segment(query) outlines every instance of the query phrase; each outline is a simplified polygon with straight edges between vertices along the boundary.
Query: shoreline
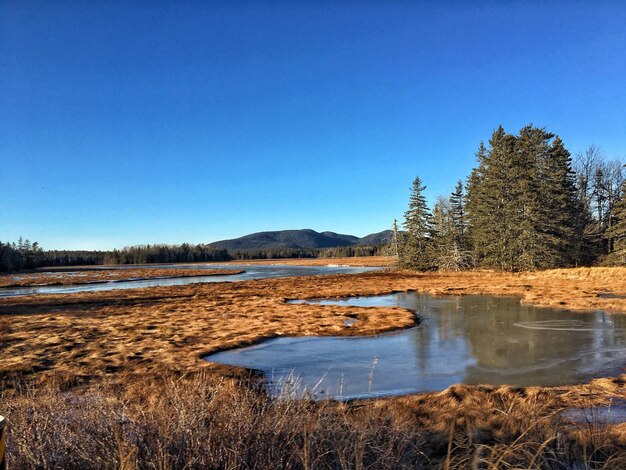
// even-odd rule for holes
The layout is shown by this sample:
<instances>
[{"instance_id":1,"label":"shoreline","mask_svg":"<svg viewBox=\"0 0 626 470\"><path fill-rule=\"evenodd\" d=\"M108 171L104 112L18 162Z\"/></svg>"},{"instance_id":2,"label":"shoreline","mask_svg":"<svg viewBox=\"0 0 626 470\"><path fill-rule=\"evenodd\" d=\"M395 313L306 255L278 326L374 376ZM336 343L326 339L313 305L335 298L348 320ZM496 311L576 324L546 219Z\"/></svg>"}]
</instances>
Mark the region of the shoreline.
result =
<instances>
[{"instance_id":1,"label":"shoreline","mask_svg":"<svg viewBox=\"0 0 626 470\"><path fill-rule=\"evenodd\" d=\"M17 275L41 272L94 271L109 270L140 269L144 268L149 269L155 269L161 266L183 266L216 265L226 265L230 264L239 265L285 265L308 266L325 266L332 265L358 267L390 267L393 263L393 259L385 256L368 256L364 257L345 257L323 258L280 258L243 260L211 261L167 263L123 264L81 265L71 266L45 266L37 268L33 271L25 271L22 273L12 273L8 275Z\"/></svg>"},{"instance_id":2,"label":"shoreline","mask_svg":"<svg viewBox=\"0 0 626 470\"><path fill-rule=\"evenodd\" d=\"M413 313L401 307L356 307L286 303L290 299L336 298L379 295L410 290L435 295L503 295L519 297L521 302L538 306L580 311L600 310L619 315L626 312L626 268L580 268L554 272L512 274L487 272L432 273L376 272L347 275L327 275L242 281L232 285L198 284L141 288L127 290L11 297L0 298L0 332L6 353L0 360L0 372L15 377L44 377L61 371L71 382L74 374L86 383L104 376L112 378L128 374L139 375L169 369L190 372L200 368L217 369L201 359L215 352L255 344L274 336L366 336L412 327L416 323ZM343 322L356 314L358 321L348 328ZM617 297L606 296L608 279L612 280L611 290Z\"/></svg>"},{"instance_id":3,"label":"shoreline","mask_svg":"<svg viewBox=\"0 0 626 470\"><path fill-rule=\"evenodd\" d=\"M4 274L0 276L0 290L5 289L25 287L70 286L113 283L131 281L140 281L158 279L173 279L191 277L203 277L235 275L244 273L244 270L215 270L199 269L195 270L187 269L132 268L115 270L115 269L102 268L98 270L73 270L78 272L95 273L91 275L69 276L58 277L47 272L43 273ZM15 277L21 278L15 281Z\"/></svg>"},{"instance_id":4,"label":"shoreline","mask_svg":"<svg viewBox=\"0 0 626 470\"><path fill-rule=\"evenodd\" d=\"M191 431L205 449L208 424L223 418L224 430L235 420L244 429L253 422L266 429L274 423L285 422L288 429L312 429L329 442L344 434L316 420L323 415L355 432L369 425L373 435L405 436L408 429L418 433L427 448L416 447L435 461L443 461L450 450L472 457L467 439L493 451L495 462L519 445L520 456L535 452L546 439L583 444L600 436L618 456L626 444L626 423L593 422L593 431L578 435L576 425L564 412L582 413L626 400L626 374L594 379L582 384L541 387L522 387L455 384L443 390L391 396L360 398L344 402L333 400L274 400L263 392L263 378L252 369L215 364L202 359L210 353L256 343L278 336L364 336L413 327L417 321L412 311L397 307L352 307L314 304L288 304L287 299L337 298L412 290L437 295L510 295L540 306L584 310L604 309L616 315L626 314L626 298L599 297L603 293L626 294L626 268L594 268L587 270L513 274L492 272L418 273L379 271L360 274L263 279L221 284L195 284L97 292L0 298L0 339L4 353L0 358L2 412L17 430L25 450L31 445L25 429L45 429L49 414L64 410L55 424L74 423L79 442L89 444L92 423L123 436L126 424L109 423L112 415L137 425L138 435L167 421L176 429L188 430L187 416L205 416ZM182 405L179 415L171 416L171 402ZM517 445L530 428L539 433ZM356 314L359 321L347 328L343 322ZM294 415L280 414L294 408Z\"/></svg>"}]
</instances>

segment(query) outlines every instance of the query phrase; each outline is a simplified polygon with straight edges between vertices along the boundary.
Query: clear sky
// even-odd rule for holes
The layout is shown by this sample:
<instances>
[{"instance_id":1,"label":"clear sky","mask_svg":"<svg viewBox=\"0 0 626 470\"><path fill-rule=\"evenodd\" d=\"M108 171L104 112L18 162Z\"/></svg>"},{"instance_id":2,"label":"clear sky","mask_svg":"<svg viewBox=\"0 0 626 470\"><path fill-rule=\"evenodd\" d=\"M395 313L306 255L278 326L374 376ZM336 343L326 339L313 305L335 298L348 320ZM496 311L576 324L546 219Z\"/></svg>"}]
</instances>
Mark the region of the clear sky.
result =
<instances>
[{"instance_id":1,"label":"clear sky","mask_svg":"<svg viewBox=\"0 0 626 470\"><path fill-rule=\"evenodd\" d=\"M501 123L513 133L529 122L559 134L573 153L595 143L612 159L626 155L626 2L440 2L368 1L210 2L4 0L0 2L0 241L14 241L21 235L49 249L66 248L106 249L144 243L208 242L264 230L308 228L362 235L389 228L394 217L401 219L414 175L419 174L427 186L428 199L447 193L472 169L476 147Z\"/></svg>"}]
</instances>

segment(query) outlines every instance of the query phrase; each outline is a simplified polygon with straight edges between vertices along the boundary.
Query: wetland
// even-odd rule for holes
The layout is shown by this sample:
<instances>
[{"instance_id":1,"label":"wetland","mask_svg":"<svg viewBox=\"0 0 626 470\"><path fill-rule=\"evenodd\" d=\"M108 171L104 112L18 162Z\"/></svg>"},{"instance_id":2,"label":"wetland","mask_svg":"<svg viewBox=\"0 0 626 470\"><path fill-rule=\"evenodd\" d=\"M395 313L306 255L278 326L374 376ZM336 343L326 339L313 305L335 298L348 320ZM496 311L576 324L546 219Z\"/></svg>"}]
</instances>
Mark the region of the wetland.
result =
<instances>
[{"instance_id":1,"label":"wetland","mask_svg":"<svg viewBox=\"0 0 626 470\"><path fill-rule=\"evenodd\" d=\"M246 367L263 371L268 381L268 390L277 395L293 393L300 396L305 390L318 398L331 397L349 399L442 390L456 383L524 386L558 386L585 382L593 378L620 374L626 355L626 316L608 314L604 312L579 312L521 305L518 298L474 295L436 297L409 291L381 296L302 301L291 301L292 304L332 305L348 307L400 307L414 311L418 321L417 326L396 332L364 337L293 337L272 339L253 346L221 352L204 358L209 361ZM355 317L349 325L359 322Z\"/></svg>"},{"instance_id":2,"label":"wetland","mask_svg":"<svg viewBox=\"0 0 626 470\"><path fill-rule=\"evenodd\" d=\"M396 270L285 277L53 294L26 295L0 298L0 363L2 412L11 424L9 447L10 463L43 467L96 468L90 463L97 454L99 467L118 468L135 459L150 460L153 467L166 446L168 456L216 467L229 458L225 450L237 445L239 466L289 466L313 458L328 468L341 460L366 459L384 468L440 466L450 457L450 468L464 468L471 458L497 466L497 462L550 462L566 458L574 466L594 459L616 469L623 463L626 434L621 405L626 397L624 360L611 352L610 342L619 343L626 305L626 268L579 268L526 273L508 273L484 271L415 273ZM325 394L369 398L362 400L275 400L271 387L258 388L260 376L246 368L206 361L206 357L251 346L263 348L270 341L301 341L362 344L373 340L373 348L363 348L360 356L367 379L345 381L342 391ZM380 339L403 342L410 354L391 357L394 366L405 363L407 372L388 373L382 357L394 349L380 346ZM558 385L523 386L530 365L538 370L535 375L556 377ZM427 374L408 387L392 381L424 370ZM32 454L33 436L55 436L42 444L42 454ZM342 357L335 351L322 351L337 363ZM608 417L590 425L586 416ZM561 366L560 374L541 373ZM102 446L119 450L101 453ZM336 387L336 379L322 386ZM571 351L569 361L558 362ZM434 380L423 387L418 381ZM268 455L269 447L280 453ZM76 448L70 455L62 449Z\"/></svg>"}]
</instances>

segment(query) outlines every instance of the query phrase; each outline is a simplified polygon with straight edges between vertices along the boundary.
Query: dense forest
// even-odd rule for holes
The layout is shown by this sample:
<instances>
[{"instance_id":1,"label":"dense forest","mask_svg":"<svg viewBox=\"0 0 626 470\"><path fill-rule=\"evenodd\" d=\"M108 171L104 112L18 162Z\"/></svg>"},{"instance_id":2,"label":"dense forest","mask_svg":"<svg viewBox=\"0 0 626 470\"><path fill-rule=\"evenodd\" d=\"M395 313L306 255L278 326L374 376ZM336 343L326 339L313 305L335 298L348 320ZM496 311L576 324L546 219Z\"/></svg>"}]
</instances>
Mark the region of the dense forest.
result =
<instances>
[{"instance_id":1,"label":"dense forest","mask_svg":"<svg viewBox=\"0 0 626 470\"><path fill-rule=\"evenodd\" d=\"M395 235L393 244L401 266L420 270L441 269L488 268L515 271L598 264L626 264L626 173L623 162L606 160L595 146L577 155L574 160L559 137L543 129L530 125L521 129L517 135L508 134L501 126L492 134L487 146L481 143L476 154L477 164L464 184L460 180L450 197L439 197L431 212L423 194L425 187L418 176L414 179L401 234L394 228Z\"/></svg>"},{"instance_id":2,"label":"dense forest","mask_svg":"<svg viewBox=\"0 0 626 470\"><path fill-rule=\"evenodd\" d=\"M0 271L16 271L24 269L31 269L40 265L43 251L39 246L37 242L31 243L28 239L24 241L21 237L17 243L4 243L0 242Z\"/></svg>"},{"instance_id":3,"label":"dense forest","mask_svg":"<svg viewBox=\"0 0 626 470\"><path fill-rule=\"evenodd\" d=\"M0 242L0 272L12 272L33 269L42 266L62 266L91 265L102 264L107 252L101 251L69 250L54 250L44 251L37 242L31 242L20 237L18 243L4 243Z\"/></svg>"},{"instance_id":4,"label":"dense forest","mask_svg":"<svg viewBox=\"0 0 626 470\"><path fill-rule=\"evenodd\" d=\"M228 261L230 258L226 250L219 250L204 244L192 245L184 243L181 245L162 245L158 244L127 247L121 250L115 250L105 253L103 260L103 264L139 264L162 263L202 262L219 261Z\"/></svg>"}]
</instances>

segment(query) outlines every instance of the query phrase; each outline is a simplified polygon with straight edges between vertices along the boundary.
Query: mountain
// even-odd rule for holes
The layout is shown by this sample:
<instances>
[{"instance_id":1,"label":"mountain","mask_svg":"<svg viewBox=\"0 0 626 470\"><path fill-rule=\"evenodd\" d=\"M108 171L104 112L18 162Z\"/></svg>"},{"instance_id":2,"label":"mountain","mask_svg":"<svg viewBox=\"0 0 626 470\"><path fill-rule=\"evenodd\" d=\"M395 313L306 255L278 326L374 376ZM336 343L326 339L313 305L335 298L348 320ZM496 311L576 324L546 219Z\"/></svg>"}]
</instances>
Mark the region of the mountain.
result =
<instances>
[{"instance_id":1,"label":"mountain","mask_svg":"<svg viewBox=\"0 0 626 470\"><path fill-rule=\"evenodd\" d=\"M290 230L260 232L247 235L234 239L217 241L209 244L214 247L231 251L240 251L274 249L312 249L329 248L343 246L368 245L388 243L391 234L390 230L368 235L362 238L351 235L340 234L328 231L320 233L310 229Z\"/></svg>"},{"instance_id":2,"label":"mountain","mask_svg":"<svg viewBox=\"0 0 626 470\"><path fill-rule=\"evenodd\" d=\"M386 230L381 232L370 234L366 236L359 239L358 245L369 245L388 244L392 241L393 231L391 230Z\"/></svg>"}]
</instances>

